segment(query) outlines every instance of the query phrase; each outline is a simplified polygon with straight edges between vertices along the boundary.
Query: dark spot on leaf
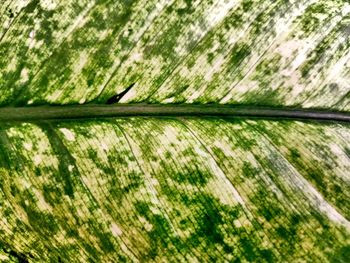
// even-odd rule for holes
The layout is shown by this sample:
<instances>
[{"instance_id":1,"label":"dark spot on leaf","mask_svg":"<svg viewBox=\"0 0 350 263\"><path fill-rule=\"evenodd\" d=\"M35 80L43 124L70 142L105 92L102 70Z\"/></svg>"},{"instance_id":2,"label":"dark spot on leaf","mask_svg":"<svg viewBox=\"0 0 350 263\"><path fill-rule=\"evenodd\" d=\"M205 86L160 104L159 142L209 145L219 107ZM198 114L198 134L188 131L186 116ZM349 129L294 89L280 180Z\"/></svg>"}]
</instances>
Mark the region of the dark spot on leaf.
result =
<instances>
[{"instance_id":1,"label":"dark spot on leaf","mask_svg":"<svg viewBox=\"0 0 350 263\"><path fill-rule=\"evenodd\" d=\"M134 83L132 83L132 84L125 89L125 90L118 94L113 96L107 100L107 104L113 104L119 102L122 97L136 84Z\"/></svg>"},{"instance_id":2,"label":"dark spot on leaf","mask_svg":"<svg viewBox=\"0 0 350 263\"><path fill-rule=\"evenodd\" d=\"M241 238L239 243L242 248L244 252L244 254L247 260L251 262L256 260L256 254L254 249L254 245L252 243L248 238L244 237L242 238Z\"/></svg>"},{"instance_id":3,"label":"dark spot on leaf","mask_svg":"<svg viewBox=\"0 0 350 263\"><path fill-rule=\"evenodd\" d=\"M298 150L296 149L291 149L290 152L291 159L294 161L295 160L298 158L300 158L300 154Z\"/></svg>"},{"instance_id":4,"label":"dark spot on leaf","mask_svg":"<svg viewBox=\"0 0 350 263\"><path fill-rule=\"evenodd\" d=\"M195 171L194 171L187 173L182 173L180 172L173 175L172 174L172 178L176 181L180 183L188 183L192 184L205 185L207 182L212 176L212 175L206 172L203 172L199 170Z\"/></svg>"},{"instance_id":5,"label":"dark spot on leaf","mask_svg":"<svg viewBox=\"0 0 350 263\"><path fill-rule=\"evenodd\" d=\"M8 11L10 19L11 18L15 17L14 16L14 14L12 10L12 9L9 9Z\"/></svg>"},{"instance_id":6,"label":"dark spot on leaf","mask_svg":"<svg viewBox=\"0 0 350 263\"><path fill-rule=\"evenodd\" d=\"M23 254L15 251L14 250L10 250L9 252L9 256L10 255L14 257L18 260L19 263L27 263L29 262L26 255Z\"/></svg>"},{"instance_id":7,"label":"dark spot on leaf","mask_svg":"<svg viewBox=\"0 0 350 263\"><path fill-rule=\"evenodd\" d=\"M40 0L35 0L31 1L25 8L25 11L29 14L34 12L35 9L39 6L40 6Z\"/></svg>"},{"instance_id":8,"label":"dark spot on leaf","mask_svg":"<svg viewBox=\"0 0 350 263\"><path fill-rule=\"evenodd\" d=\"M342 263L349 262L350 256L350 245L345 245L347 246L344 246L339 249L334 254L331 258L330 262L335 263Z\"/></svg>"},{"instance_id":9,"label":"dark spot on leaf","mask_svg":"<svg viewBox=\"0 0 350 263\"><path fill-rule=\"evenodd\" d=\"M244 43L238 43L233 47L232 52L230 58L230 65L234 68L240 65L240 64L251 52L249 45L248 45Z\"/></svg>"}]
</instances>

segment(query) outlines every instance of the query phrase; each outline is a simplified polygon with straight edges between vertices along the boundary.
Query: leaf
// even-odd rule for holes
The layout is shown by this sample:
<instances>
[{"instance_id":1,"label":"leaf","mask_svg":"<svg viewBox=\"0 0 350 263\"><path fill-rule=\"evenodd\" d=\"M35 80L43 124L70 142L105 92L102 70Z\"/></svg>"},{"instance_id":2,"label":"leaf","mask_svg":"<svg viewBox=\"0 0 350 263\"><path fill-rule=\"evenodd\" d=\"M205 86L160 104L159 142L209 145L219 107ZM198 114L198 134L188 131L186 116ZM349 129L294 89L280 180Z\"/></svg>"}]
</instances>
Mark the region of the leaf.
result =
<instances>
[{"instance_id":1,"label":"leaf","mask_svg":"<svg viewBox=\"0 0 350 263\"><path fill-rule=\"evenodd\" d=\"M57 0L3 0L0 6L0 215L0 260L6 262L300 262L348 262L350 247L350 170L349 84L349 3L345 1L269 1L242 0L234 1L163 0L157 1ZM326 117L330 122L319 122Z\"/></svg>"},{"instance_id":2,"label":"leaf","mask_svg":"<svg viewBox=\"0 0 350 263\"><path fill-rule=\"evenodd\" d=\"M184 118L129 118L114 120L9 124L1 128L1 205L6 221L2 221L2 242L5 249L9 248L45 261L63 259L77 261L118 259L167 261L173 259L178 260L201 256L203 260L231 260L235 258L252 261L262 258L267 261L286 260L306 257L317 260L328 261L336 251L344 250L349 241L350 217L349 197L350 193L348 171L350 165L347 144L350 131L347 125L306 123L286 121L282 122Z\"/></svg>"},{"instance_id":3,"label":"leaf","mask_svg":"<svg viewBox=\"0 0 350 263\"><path fill-rule=\"evenodd\" d=\"M277 106L290 105L302 107L331 108L338 110L349 110L348 60L349 56L349 5L347 1L331 1L327 0L313 1L259 1L251 0L229 1L178 1L168 0L108 1L86 0L77 2L72 0L58 1L17 1L4 0L1 8L0 55L1 78L0 85L0 101L2 105L14 104L19 105L52 103L65 104L93 102L104 103L110 98L133 86L123 97L119 98L120 102L175 103L219 103Z\"/></svg>"}]
</instances>

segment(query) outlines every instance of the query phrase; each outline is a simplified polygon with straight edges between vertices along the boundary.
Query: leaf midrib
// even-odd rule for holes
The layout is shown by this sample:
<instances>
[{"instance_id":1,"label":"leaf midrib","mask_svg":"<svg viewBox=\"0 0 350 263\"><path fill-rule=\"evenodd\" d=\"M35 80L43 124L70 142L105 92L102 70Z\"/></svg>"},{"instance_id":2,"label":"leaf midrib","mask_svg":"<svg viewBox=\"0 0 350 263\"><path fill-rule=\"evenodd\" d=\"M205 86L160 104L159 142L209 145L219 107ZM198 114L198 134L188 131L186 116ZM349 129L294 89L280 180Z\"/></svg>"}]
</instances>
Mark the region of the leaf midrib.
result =
<instances>
[{"instance_id":1,"label":"leaf midrib","mask_svg":"<svg viewBox=\"0 0 350 263\"><path fill-rule=\"evenodd\" d=\"M85 105L43 106L11 107L4 107L0 108L0 121L28 121L43 120L66 119L80 119L101 118L118 117L141 116L152 116L159 117L163 116L176 117L188 116L199 117L211 116L222 117L267 118L285 119L324 120L333 121L350 122L350 113L346 112L335 111L315 109L308 109L281 107L266 107L258 106L236 105L204 104L116 104L112 105L90 104Z\"/></svg>"}]
</instances>

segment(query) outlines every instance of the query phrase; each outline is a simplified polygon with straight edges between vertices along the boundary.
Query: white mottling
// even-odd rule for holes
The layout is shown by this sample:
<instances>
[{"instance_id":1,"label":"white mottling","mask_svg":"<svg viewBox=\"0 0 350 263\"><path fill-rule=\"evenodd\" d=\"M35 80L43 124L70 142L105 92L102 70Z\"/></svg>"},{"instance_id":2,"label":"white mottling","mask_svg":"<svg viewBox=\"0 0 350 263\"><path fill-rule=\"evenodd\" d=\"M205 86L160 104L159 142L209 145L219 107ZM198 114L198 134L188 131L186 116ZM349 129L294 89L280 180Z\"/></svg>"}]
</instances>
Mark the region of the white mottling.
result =
<instances>
[{"instance_id":1,"label":"white mottling","mask_svg":"<svg viewBox=\"0 0 350 263\"><path fill-rule=\"evenodd\" d=\"M343 8L342 11L342 16L343 16L347 15L350 11L350 4L346 3Z\"/></svg>"},{"instance_id":2,"label":"white mottling","mask_svg":"<svg viewBox=\"0 0 350 263\"><path fill-rule=\"evenodd\" d=\"M191 94L188 98L188 102L191 103L193 103L194 100L200 97L200 96L203 92L203 89L198 89L200 90L197 90Z\"/></svg>"},{"instance_id":3,"label":"white mottling","mask_svg":"<svg viewBox=\"0 0 350 263\"><path fill-rule=\"evenodd\" d=\"M349 158L342 148L340 146L338 143L330 143L329 146L332 152L337 158L337 166L334 170L336 176L338 176L342 180L348 184L350 184L350 174L348 171L350 167L350 162Z\"/></svg>"},{"instance_id":4,"label":"white mottling","mask_svg":"<svg viewBox=\"0 0 350 263\"><path fill-rule=\"evenodd\" d=\"M143 222L144 227L148 232L152 230L153 226L152 224L148 222L146 218L142 217L139 217L139 220L142 224Z\"/></svg>"},{"instance_id":5,"label":"white mottling","mask_svg":"<svg viewBox=\"0 0 350 263\"><path fill-rule=\"evenodd\" d=\"M163 134L165 135L164 139L160 140L163 141L167 143L175 142L179 141L179 138L175 135L177 135L176 129L174 132L174 128L170 126L166 126L164 129Z\"/></svg>"},{"instance_id":6,"label":"white mottling","mask_svg":"<svg viewBox=\"0 0 350 263\"><path fill-rule=\"evenodd\" d=\"M62 95L63 91L64 90L60 90L58 89L56 90L52 93L46 97L47 100L52 102L53 101L57 101L58 98Z\"/></svg>"},{"instance_id":7,"label":"white mottling","mask_svg":"<svg viewBox=\"0 0 350 263\"><path fill-rule=\"evenodd\" d=\"M332 66L330 71L328 74L327 79L331 79L332 78L337 79L339 75L339 73L343 72L345 68L345 66L350 60L350 52L347 53L347 54L340 59ZM346 40L344 37L343 39L344 39L344 44Z\"/></svg>"},{"instance_id":8,"label":"white mottling","mask_svg":"<svg viewBox=\"0 0 350 263\"><path fill-rule=\"evenodd\" d=\"M173 97L165 99L161 102L166 103L170 103L174 102L175 98Z\"/></svg>"},{"instance_id":9,"label":"white mottling","mask_svg":"<svg viewBox=\"0 0 350 263\"><path fill-rule=\"evenodd\" d=\"M12 60L10 56L11 62L8 64L7 69L9 71L15 71L17 66L17 60L16 56L14 56L13 55Z\"/></svg>"},{"instance_id":10,"label":"white mottling","mask_svg":"<svg viewBox=\"0 0 350 263\"><path fill-rule=\"evenodd\" d=\"M34 158L34 164L35 166L39 165L42 161L42 159L40 155L35 155Z\"/></svg>"},{"instance_id":11,"label":"white mottling","mask_svg":"<svg viewBox=\"0 0 350 263\"><path fill-rule=\"evenodd\" d=\"M288 73L284 76L288 77L285 82L285 85L291 87L292 87L292 89L291 93L292 97L289 99L294 98L304 90L304 86L301 84L299 84L299 80L301 79L301 73L298 71L293 71L295 72Z\"/></svg>"},{"instance_id":12,"label":"white mottling","mask_svg":"<svg viewBox=\"0 0 350 263\"><path fill-rule=\"evenodd\" d=\"M298 48L302 47L303 45L303 41L294 39L289 41L288 41L281 44L276 50L282 57L288 58L292 57L293 53L298 50Z\"/></svg>"},{"instance_id":13,"label":"white mottling","mask_svg":"<svg viewBox=\"0 0 350 263\"><path fill-rule=\"evenodd\" d=\"M71 141L75 141L75 134L73 132L66 128L60 128L59 130L62 132L67 139L67 140Z\"/></svg>"},{"instance_id":14,"label":"white mottling","mask_svg":"<svg viewBox=\"0 0 350 263\"><path fill-rule=\"evenodd\" d=\"M142 61L143 57L143 54L141 53L136 53L138 52L134 53L130 56L130 59L135 62Z\"/></svg>"},{"instance_id":15,"label":"white mottling","mask_svg":"<svg viewBox=\"0 0 350 263\"><path fill-rule=\"evenodd\" d=\"M69 165L68 168L69 172L72 172L74 168L74 166L73 165Z\"/></svg>"},{"instance_id":16,"label":"white mottling","mask_svg":"<svg viewBox=\"0 0 350 263\"><path fill-rule=\"evenodd\" d=\"M211 27L213 26L223 19L228 13L231 9L237 5L238 1L219 1L219 4L211 10L209 8L210 12L206 15L203 17L205 17L209 27Z\"/></svg>"},{"instance_id":17,"label":"white mottling","mask_svg":"<svg viewBox=\"0 0 350 263\"><path fill-rule=\"evenodd\" d=\"M36 43L35 39L30 39L30 42L29 40L28 45L29 49L33 49L35 47Z\"/></svg>"},{"instance_id":18,"label":"white mottling","mask_svg":"<svg viewBox=\"0 0 350 263\"><path fill-rule=\"evenodd\" d=\"M133 262L139 262L139 258L136 258L135 256L126 245L123 241L121 244L120 242L120 247L123 252L124 253L125 253L132 263ZM86 259L85 261L87 261Z\"/></svg>"},{"instance_id":19,"label":"white mottling","mask_svg":"<svg viewBox=\"0 0 350 263\"><path fill-rule=\"evenodd\" d=\"M306 40L300 42L299 45L303 46L294 60L291 64L292 66L292 70L296 70L307 58L309 51L313 49L315 45L315 43L314 41L310 39L311 40L306 39Z\"/></svg>"},{"instance_id":20,"label":"white mottling","mask_svg":"<svg viewBox=\"0 0 350 263\"><path fill-rule=\"evenodd\" d=\"M256 121L252 120L246 120L245 122L251 125L255 125L258 123Z\"/></svg>"},{"instance_id":21,"label":"white mottling","mask_svg":"<svg viewBox=\"0 0 350 263\"><path fill-rule=\"evenodd\" d=\"M88 54L85 52L81 52L79 56L79 60L75 63L74 72L75 73L77 74L80 73L83 68L88 61Z\"/></svg>"},{"instance_id":22,"label":"white mottling","mask_svg":"<svg viewBox=\"0 0 350 263\"><path fill-rule=\"evenodd\" d=\"M6 20L3 24L3 29L5 29L5 30L9 28L11 23L10 20Z\"/></svg>"},{"instance_id":23,"label":"white mottling","mask_svg":"<svg viewBox=\"0 0 350 263\"><path fill-rule=\"evenodd\" d=\"M29 151L31 151L33 146L34 145L30 142L27 142L23 143L24 148Z\"/></svg>"},{"instance_id":24,"label":"white mottling","mask_svg":"<svg viewBox=\"0 0 350 263\"><path fill-rule=\"evenodd\" d=\"M35 32L33 29L29 34L30 39L33 39L35 36Z\"/></svg>"},{"instance_id":25,"label":"white mottling","mask_svg":"<svg viewBox=\"0 0 350 263\"><path fill-rule=\"evenodd\" d=\"M7 255L1 254L0 255L0 260L5 261L11 260L10 259Z\"/></svg>"},{"instance_id":26,"label":"white mottling","mask_svg":"<svg viewBox=\"0 0 350 263\"><path fill-rule=\"evenodd\" d=\"M107 152L109 149L107 145L103 142L101 144L101 148L105 151Z\"/></svg>"},{"instance_id":27,"label":"white mottling","mask_svg":"<svg viewBox=\"0 0 350 263\"><path fill-rule=\"evenodd\" d=\"M207 158L208 158L208 153L204 151L204 150L197 146L194 148L194 149L196 153L197 153L201 156Z\"/></svg>"},{"instance_id":28,"label":"white mottling","mask_svg":"<svg viewBox=\"0 0 350 263\"><path fill-rule=\"evenodd\" d=\"M232 154L232 149L231 145L226 142L228 141L220 140L215 140L213 144L215 146L219 148L225 155L226 156L230 156L231 158Z\"/></svg>"},{"instance_id":29,"label":"white mottling","mask_svg":"<svg viewBox=\"0 0 350 263\"><path fill-rule=\"evenodd\" d=\"M243 94L247 92L248 91L254 90L258 88L259 88L259 82L254 80L245 80L247 81L243 81L241 85L238 85L235 87L235 91L238 93Z\"/></svg>"},{"instance_id":30,"label":"white mottling","mask_svg":"<svg viewBox=\"0 0 350 263\"><path fill-rule=\"evenodd\" d=\"M114 30L108 29L104 30L100 33L100 34L98 38L99 41L102 41L106 39L106 37L107 37L114 32L112 31Z\"/></svg>"},{"instance_id":31,"label":"white mottling","mask_svg":"<svg viewBox=\"0 0 350 263\"><path fill-rule=\"evenodd\" d=\"M159 183L157 179L155 178L151 178L150 180L150 184L153 186L155 186L159 185Z\"/></svg>"},{"instance_id":32,"label":"white mottling","mask_svg":"<svg viewBox=\"0 0 350 263\"><path fill-rule=\"evenodd\" d=\"M343 155L344 153L342 149L340 148L338 144L333 143L329 145L331 150L332 150L332 151L336 156Z\"/></svg>"},{"instance_id":33,"label":"white mottling","mask_svg":"<svg viewBox=\"0 0 350 263\"><path fill-rule=\"evenodd\" d=\"M225 62L225 57L222 55L217 55L215 58L214 63L210 68L210 70L204 75L204 79L208 82L211 81L214 74L215 73L219 71L219 70Z\"/></svg>"},{"instance_id":34,"label":"white mottling","mask_svg":"<svg viewBox=\"0 0 350 263\"><path fill-rule=\"evenodd\" d=\"M18 0L20 1L16 1L16 4L18 9L22 9L22 8L27 6L29 4L30 0Z\"/></svg>"},{"instance_id":35,"label":"white mottling","mask_svg":"<svg viewBox=\"0 0 350 263\"><path fill-rule=\"evenodd\" d=\"M43 9L50 10L52 10L56 8L57 4L55 0L41 0L41 2L40 2Z\"/></svg>"},{"instance_id":36,"label":"white mottling","mask_svg":"<svg viewBox=\"0 0 350 263\"><path fill-rule=\"evenodd\" d=\"M40 210L45 210L52 211L52 207L47 203L43 195L38 189L34 188L31 190L34 192L35 196L37 199L37 205Z\"/></svg>"},{"instance_id":37,"label":"white mottling","mask_svg":"<svg viewBox=\"0 0 350 263\"><path fill-rule=\"evenodd\" d=\"M71 238L67 238L67 232L63 230L59 231L54 235L54 237L55 239L61 243L66 242L66 244L74 244L76 242L74 238L70 237Z\"/></svg>"},{"instance_id":38,"label":"white mottling","mask_svg":"<svg viewBox=\"0 0 350 263\"><path fill-rule=\"evenodd\" d=\"M349 230L350 230L350 222L346 219L332 206L325 200L324 199L320 193L308 182L307 181L308 186L307 184L308 191L314 195L313 200L312 200L319 210L328 216L329 219L341 225L342 225Z\"/></svg>"},{"instance_id":39,"label":"white mottling","mask_svg":"<svg viewBox=\"0 0 350 263\"><path fill-rule=\"evenodd\" d=\"M236 228L238 228L242 227L242 225L240 221L240 220L237 219L233 221L234 224Z\"/></svg>"},{"instance_id":40,"label":"white mottling","mask_svg":"<svg viewBox=\"0 0 350 263\"><path fill-rule=\"evenodd\" d=\"M121 236L123 232L122 231L118 225L114 223L112 223L110 228L113 235L114 236L116 237Z\"/></svg>"},{"instance_id":41,"label":"white mottling","mask_svg":"<svg viewBox=\"0 0 350 263\"><path fill-rule=\"evenodd\" d=\"M20 181L21 186L25 187L23 188L25 189L29 189L31 187L31 183L26 180L25 178L21 178Z\"/></svg>"},{"instance_id":42,"label":"white mottling","mask_svg":"<svg viewBox=\"0 0 350 263\"><path fill-rule=\"evenodd\" d=\"M243 83L235 87L235 91L238 93L244 93L257 86L258 85L256 81L250 81L246 83ZM221 104L225 104L229 102L229 101L233 99L234 94L231 92L226 95L226 96L221 99L219 103Z\"/></svg>"},{"instance_id":43,"label":"white mottling","mask_svg":"<svg viewBox=\"0 0 350 263\"><path fill-rule=\"evenodd\" d=\"M29 73L27 68L23 68L20 75L21 80L20 78L21 83L24 83L28 81L29 79Z\"/></svg>"}]
</instances>

